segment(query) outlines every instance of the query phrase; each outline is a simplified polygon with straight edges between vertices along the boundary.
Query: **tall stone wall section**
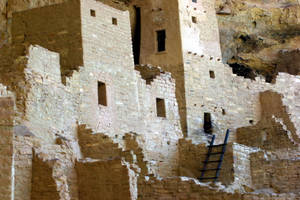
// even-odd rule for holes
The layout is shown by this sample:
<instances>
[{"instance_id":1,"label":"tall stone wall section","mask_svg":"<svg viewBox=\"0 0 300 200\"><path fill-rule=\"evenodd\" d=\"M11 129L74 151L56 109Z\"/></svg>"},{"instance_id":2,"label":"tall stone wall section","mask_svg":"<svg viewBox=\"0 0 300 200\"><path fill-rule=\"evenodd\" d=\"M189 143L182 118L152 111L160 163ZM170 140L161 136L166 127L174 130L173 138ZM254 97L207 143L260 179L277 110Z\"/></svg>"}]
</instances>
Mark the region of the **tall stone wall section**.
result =
<instances>
[{"instance_id":1,"label":"tall stone wall section","mask_svg":"<svg viewBox=\"0 0 300 200\"><path fill-rule=\"evenodd\" d=\"M186 119L184 75L182 52L182 47L180 31L180 26L179 3L177 0L165 1L157 1L147 0L143 1L133 0L130 8L131 18L135 17L134 11L134 7L140 8L141 14L141 32L140 55L139 64L143 64L145 65L150 64L156 66L161 66L163 70L171 73L176 82L176 97L179 108L180 119L183 133L186 134ZM166 37L165 40L165 51L158 52L157 31L165 30ZM132 27L135 27L133 20Z\"/></svg>"},{"instance_id":2,"label":"tall stone wall section","mask_svg":"<svg viewBox=\"0 0 300 200\"><path fill-rule=\"evenodd\" d=\"M201 136L203 132L203 126L204 120L202 115L206 112L211 113L215 133L219 136L218 141L222 141L224 136L225 131L228 127L234 131L240 127L251 126L260 121L262 112L259 99L261 91L272 90L282 95L283 106L287 107L287 112L296 129L288 130L295 132L299 137L299 125L297 121L297 116L299 116L299 111L296 100L299 95L296 91L300 87L299 76L288 75L283 73L280 73L275 84L270 84L259 78L252 80L237 76L233 74L231 69L228 65L224 65L220 60L212 56L202 55L198 55L190 52L185 55L185 64L186 92L188 120L190 136ZM215 77L210 77L210 71L213 71ZM235 136L233 133L230 137L234 140ZM295 88L295 90L290 90L290 88Z\"/></svg>"},{"instance_id":3,"label":"tall stone wall section","mask_svg":"<svg viewBox=\"0 0 300 200\"><path fill-rule=\"evenodd\" d=\"M160 154L162 158L156 158L160 161L152 161L153 165L160 165L171 166L163 159L173 160L176 164L177 154L175 146L177 140L181 135L177 105L173 92L175 86L174 82L170 82L170 74L163 75L153 82L151 86L147 86L134 69L133 63L128 12L121 11L110 7L99 2L89 1L72 1L73 9L77 9L76 2L80 5L82 42L84 66L75 71L72 77L68 78L64 81L60 77L61 59L65 55L58 56L38 47L30 49L29 61L23 61L28 66L24 71L28 92L23 108L26 110L24 119L19 120L20 125L27 127L29 132L36 136L46 143L54 144L56 139L62 136L73 142L75 137L76 121L87 125L98 132L104 132L121 142L124 134L128 132L139 132L140 136L138 140L142 146L152 148L148 150L149 161L156 156L150 156L152 150L159 150L153 144L163 146L163 149L156 153ZM44 33L45 41L36 41L37 35L34 31L47 15L51 15L50 11L61 10L58 4L41 9L47 11L42 16L42 20L33 22L35 29L31 30L23 24L26 20L42 10L36 9L15 14L15 29L19 23L24 25L21 30L14 29L13 38L15 44L25 42L21 39L29 33L30 37L25 41L27 45L31 42L43 44L47 47L58 43L63 38L68 41L67 35L73 30L64 30L64 20L56 22L62 25L57 27L58 31L52 38L58 38L52 44L49 39L52 33ZM107 96L108 106L102 106L98 104L97 85L98 81L104 82L107 87ZM166 103L167 117L163 118L156 117L155 98L164 98ZM53 46L63 55L64 45L60 46ZM77 156L79 151L75 141L73 148ZM96 17L91 16L91 10L96 11ZM112 18L117 18L117 25L112 23ZM165 154L165 151L170 151L172 155ZM155 136L150 136L152 132L156 132ZM107 42L117 39L115 43ZM142 98L146 98L146 102L142 102ZM143 105L146 103L152 104L150 106ZM75 43L73 47L80 48ZM80 34L76 28L75 33ZM25 15L24 21L20 20ZM65 85L60 83L65 81ZM46 41L51 43L44 44Z\"/></svg>"},{"instance_id":4,"label":"tall stone wall section","mask_svg":"<svg viewBox=\"0 0 300 200\"><path fill-rule=\"evenodd\" d=\"M14 146L13 152L14 154L13 160L14 158L14 166L13 164L14 172L14 200L31 200L32 173L33 147L33 143L32 138L27 136L17 134L19 133L16 130L13 142Z\"/></svg>"},{"instance_id":5,"label":"tall stone wall section","mask_svg":"<svg viewBox=\"0 0 300 200\"><path fill-rule=\"evenodd\" d=\"M117 135L116 141L122 141L122 134L129 132L134 132L139 133L138 140L145 149L149 149L145 153L149 160L153 160L154 165L160 165L171 166L166 163L172 160L176 159L176 141L181 135L176 98L174 94L175 90L175 83L171 79L171 74L163 74L155 79L150 85L146 85L145 81L141 77L134 69L132 48L131 43L131 31L129 21L129 13L112 8L98 2L89 1L81 3L83 44L84 52L84 68L85 72L81 71L79 76L84 80L89 80L84 84L84 92L81 98L81 121L91 127L97 132L105 132L114 137ZM98 105L96 92L97 80L107 84L107 94L108 106L104 106ZM166 118L157 117L156 108L156 98L164 98L166 107ZM91 7L96 11L96 18L90 16L90 11ZM113 18L117 19L117 26L111 22ZM175 152L170 155L162 152ZM163 170L172 174L172 170ZM156 145L160 145L160 149Z\"/></svg>"},{"instance_id":6,"label":"tall stone wall section","mask_svg":"<svg viewBox=\"0 0 300 200\"><path fill-rule=\"evenodd\" d=\"M199 55L206 54L211 55L215 57L222 58L221 52L219 36L219 30L218 23L215 10L215 1L205 0L194 2L190 0L178 0L179 6L180 26L182 49L183 55L189 51L195 53Z\"/></svg>"},{"instance_id":7,"label":"tall stone wall section","mask_svg":"<svg viewBox=\"0 0 300 200\"><path fill-rule=\"evenodd\" d=\"M83 68L73 74L72 80L68 80L66 87L61 83L61 79L59 67L59 58L57 54L37 46L30 48L27 67L25 71L25 76L31 89L27 95L25 119L19 126L25 128L25 133L18 129L17 133L15 155L15 162L17 163L16 176L16 194L19 198L19 191L24 191L22 199L27 199L26 194L30 195L31 166L32 154L30 148L38 148L40 153L50 155L43 158L46 160L63 152L60 162L53 166L53 170L65 177L65 181L71 181L68 185L67 194L64 188L58 188L60 196L68 194L70 198L76 198L76 175L73 169L74 164L71 160L76 157L80 159L80 149L77 142L76 129L77 123L85 123L82 116L87 114L87 112L82 113L79 105L87 104L89 102L83 102L81 96L85 93L80 87L84 86L83 81L78 81L79 75L88 77L89 71L88 72ZM139 72L133 72L140 81L135 83L140 87L133 88L145 92L136 97L137 103L135 108L140 110L132 110L139 115L132 121L128 119L122 123L120 127L114 125L112 130L106 131L99 126L98 130L112 137L122 146L123 137L126 132L138 132L137 140L145 154L145 160L149 161L148 167L152 169L152 173L163 176L167 176L171 174L176 174L177 158L178 155L176 146L178 138L182 137L180 133L180 127L178 111L174 92L175 88L174 83L170 78L170 74L165 74L156 78L151 85L147 85L145 80L140 77ZM156 106L155 108L156 97L164 97L166 102L167 118L160 118L156 116ZM26 136L35 136L35 142L25 140ZM97 107L97 92L95 89L93 95ZM57 144L58 140L64 141L62 146ZM130 111L121 110L120 112L129 113ZM132 125L132 129L122 129L125 127L130 128ZM71 173L65 173L68 168ZM61 180L55 178L56 181L61 182ZM93 84L98 85L96 80ZM49 67L51 63L49 70L44 69ZM127 107L123 105L123 110ZM112 114L117 116L117 112Z\"/></svg>"},{"instance_id":8,"label":"tall stone wall section","mask_svg":"<svg viewBox=\"0 0 300 200\"><path fill-rule=\"evenodd\" d=\"M0 134L1 138L0 143L0 163L1 161L0 169L1 173L0 180L0 199L13 199L13 192L14 188L13 185L14 179L13 181L14 172L12 167L13 165L13 132L15 109L15 99L11 92L8 91L6 87L0 84Z\"/></svg>"}]
</instances>

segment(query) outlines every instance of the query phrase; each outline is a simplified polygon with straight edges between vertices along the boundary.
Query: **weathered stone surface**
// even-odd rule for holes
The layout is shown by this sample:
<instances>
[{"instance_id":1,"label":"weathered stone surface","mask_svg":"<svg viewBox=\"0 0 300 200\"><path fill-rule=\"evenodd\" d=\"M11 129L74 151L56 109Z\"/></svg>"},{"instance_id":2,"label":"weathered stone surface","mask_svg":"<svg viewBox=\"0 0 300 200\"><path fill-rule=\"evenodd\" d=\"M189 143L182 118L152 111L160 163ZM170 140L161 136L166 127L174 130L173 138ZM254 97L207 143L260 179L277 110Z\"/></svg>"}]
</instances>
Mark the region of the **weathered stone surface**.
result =
<instances>
[{"instance_id":1,"label":"weathered stone surface","mask_svg":"<svg viewBox=\"0 0 300 200\"><path fill-rule=\"evenodd\" d=\"M222 62L222 54L219 39L219 30L214 1L203 0L196 3L188 0L178 1L123 1L117 5L115 1L105 0L105 4L92 0L71 0L67 1L10 1L0 4L6 20L2 25L8 27L4 39L11 38L0 50L0 130L1 134L0 157L1 171L0 182L1 198L22 200L37 199L61 199L65 200L96 199L249 199L299 199L299 148L300 128L299 113L300 81L299 76L279 72L274 84L248 74L253 80L235 75L230 67ZM217 136L216 143L223 143L225 130L230 127L230 140L222 167L221 174L216 184L198 182L195 178L199 177L203 159L207 151L206 145L211 137L203 131L204 123L204 113L211 113L212 133ZM141 8L141 24L139 65L135 66L132 38L132 31L138 27L136 6ZM251 38L244 34L239 38L244 44L242 52L251 54L251 47L262 53ZM158 51L157 31L166 30L165 51ZM225 6L217 12L223 16L236 12L232 6ZM289 54L296 61L298 52L294 50ZM280 65L285 65L282 53Z\"/></svg>"},{"instance_id":2,"label":"weathered stone surface","mask_svg":"<svg viewBox=\"0 0 300 200\"><path fill-rule=\"evenodd\" d=\"M262 74L275 77L278 72L285 72L296 75L299 74L299 61L300 55L298 49L299 45L300 23L299 25L300 13L300 6L298 0L286 0L282 1L274 0L270 1L242 0L217 0L216 7L220 31L222 51L223 55L223 61L232 64L236 63L253 69Z\"/></svg>"},{"instance_id":3,"label":"weathered stone surface","mask_svg":"<svg viewBox=\"0 0 300 200\"><path fill-rule=\"evenodd\" d=\"M53 180L51 163L49 163L45 162L36 155L33 156L32 171L32 180L31 199L34 200L60 200L59 195L57 191L55 180L54 179Z\"/></svg>"},{"instance_id":4,"label":"weathered stone surface","mask_svg":"<svg viewBox=\"0 0 300 200\"><path fill-rule=\"evenodd\" d=\"M98 200L99 198L104 199L120 199L129 200L131 199L129 173L126 166L123 166L120 159L115 160L103 161L97 161L77 162L75 166L77 171L79 191L79 199L84 200Z\"/></svg>"}]
</instances>

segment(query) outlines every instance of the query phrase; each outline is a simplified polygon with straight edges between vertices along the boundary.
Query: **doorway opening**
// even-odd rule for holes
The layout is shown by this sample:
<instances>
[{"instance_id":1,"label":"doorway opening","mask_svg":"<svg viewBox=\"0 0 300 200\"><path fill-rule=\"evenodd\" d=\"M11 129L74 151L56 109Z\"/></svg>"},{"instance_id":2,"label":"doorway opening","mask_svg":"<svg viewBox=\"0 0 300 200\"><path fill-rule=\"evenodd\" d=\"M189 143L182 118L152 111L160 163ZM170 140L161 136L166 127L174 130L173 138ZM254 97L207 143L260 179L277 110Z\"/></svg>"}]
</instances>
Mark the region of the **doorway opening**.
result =
<instances>
[{"instance_id":1,"label":"doorway opening","mask_svg":"<svg viewBox=\"0 0 300 200\"><path fill-rule=\"evenodd\" d=\"M209 113L204 113L204 126L203 124L204 131L205 133L212 134L213 130L211 118L211 114Z\"/></svg>"}]
</instances>

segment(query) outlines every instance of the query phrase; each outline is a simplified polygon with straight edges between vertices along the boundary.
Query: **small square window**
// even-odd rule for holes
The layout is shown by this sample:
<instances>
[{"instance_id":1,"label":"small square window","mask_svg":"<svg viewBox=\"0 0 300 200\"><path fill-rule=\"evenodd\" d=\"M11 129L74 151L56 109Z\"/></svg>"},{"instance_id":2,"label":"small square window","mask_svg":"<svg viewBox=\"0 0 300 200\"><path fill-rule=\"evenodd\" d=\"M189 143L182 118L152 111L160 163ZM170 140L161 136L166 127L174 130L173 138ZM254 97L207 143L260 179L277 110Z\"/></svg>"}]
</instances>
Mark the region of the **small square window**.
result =
<instances>
[{"instance_id":1,"label":"small square window","mask_svg":"<svg viewBox=\"0 0 300 200\"><path fill-rule=\"evenodd\" d=\"M209 71L210 78L214 79L215 78L215 74L214 71Z\"/></svg>"},{"instance_id":2,"label":"small square window","mask_svg":"<svg viewBox=\"0 0 300 200\"><path fill-rule=\"evenodd\" d=\"M192 17L192 21L193 23L197 23L197 18L193 16Z\"/></svg>"},{"instance_id":3,"label":"small square window","mask_svg":"<svg viewBox=\"0 0 300 200\"><path fill-rule=\"evenodd\" d=\"M160 117L164 117L165 119L166 115L165 102L165 101L164 99L156 98L156 102L157 116Z\"/></svg>"},{"instance_id":4,"label":"small square window","mask_svg":"<svg viewBox=\"0 0 300 200\"><path fill-rule=\"evenodd\" d=\"M100 105L107 106L107 101L106 88L106 84L102 82L99 81L98 84L98 104Z\"/></svg>"},{"instance_id":5,"label":"small square window","mask_svg":"<svg viewBox=\"0 0 300 200\"><path fill-rule=\"evenodd\" d=\"M96 17L96 13L94 9L93 11L91 8L90 13L90 14L92 17Z\"/></svg>"},{"instance_id":6,"label":"small square window","mask_svg":"<svg viewBox=\"0 0 300 200\"><path fill-rule=\"evenodd\" d=\"M117 25L118 24L117 19L118 18L112 18L112 23L113 25Z\"/></svg>"}]
</instances>

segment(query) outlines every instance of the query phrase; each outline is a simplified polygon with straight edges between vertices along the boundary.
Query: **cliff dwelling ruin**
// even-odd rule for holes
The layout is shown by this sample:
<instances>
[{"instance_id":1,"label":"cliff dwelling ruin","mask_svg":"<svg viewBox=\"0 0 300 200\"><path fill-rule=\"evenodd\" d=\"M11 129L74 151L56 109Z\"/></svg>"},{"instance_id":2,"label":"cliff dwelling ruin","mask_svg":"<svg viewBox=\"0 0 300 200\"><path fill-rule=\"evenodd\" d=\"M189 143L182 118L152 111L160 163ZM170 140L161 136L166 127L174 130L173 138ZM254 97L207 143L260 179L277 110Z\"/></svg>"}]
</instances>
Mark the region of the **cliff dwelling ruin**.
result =
<instances>
[{"instance_id":1,"label":"cliff dwelling ruin","mask_svg":"<svg viewBox=\"0 0 300 200\"><path fill-rule=\"evenodd\" d=\"M300 200L300 76L299 72L300 20L300 3L296 0L275 1L237 0L35 0L29 1L1 0L0 7L0 200L205 200Z\"/></svg>"}]
</instances>

